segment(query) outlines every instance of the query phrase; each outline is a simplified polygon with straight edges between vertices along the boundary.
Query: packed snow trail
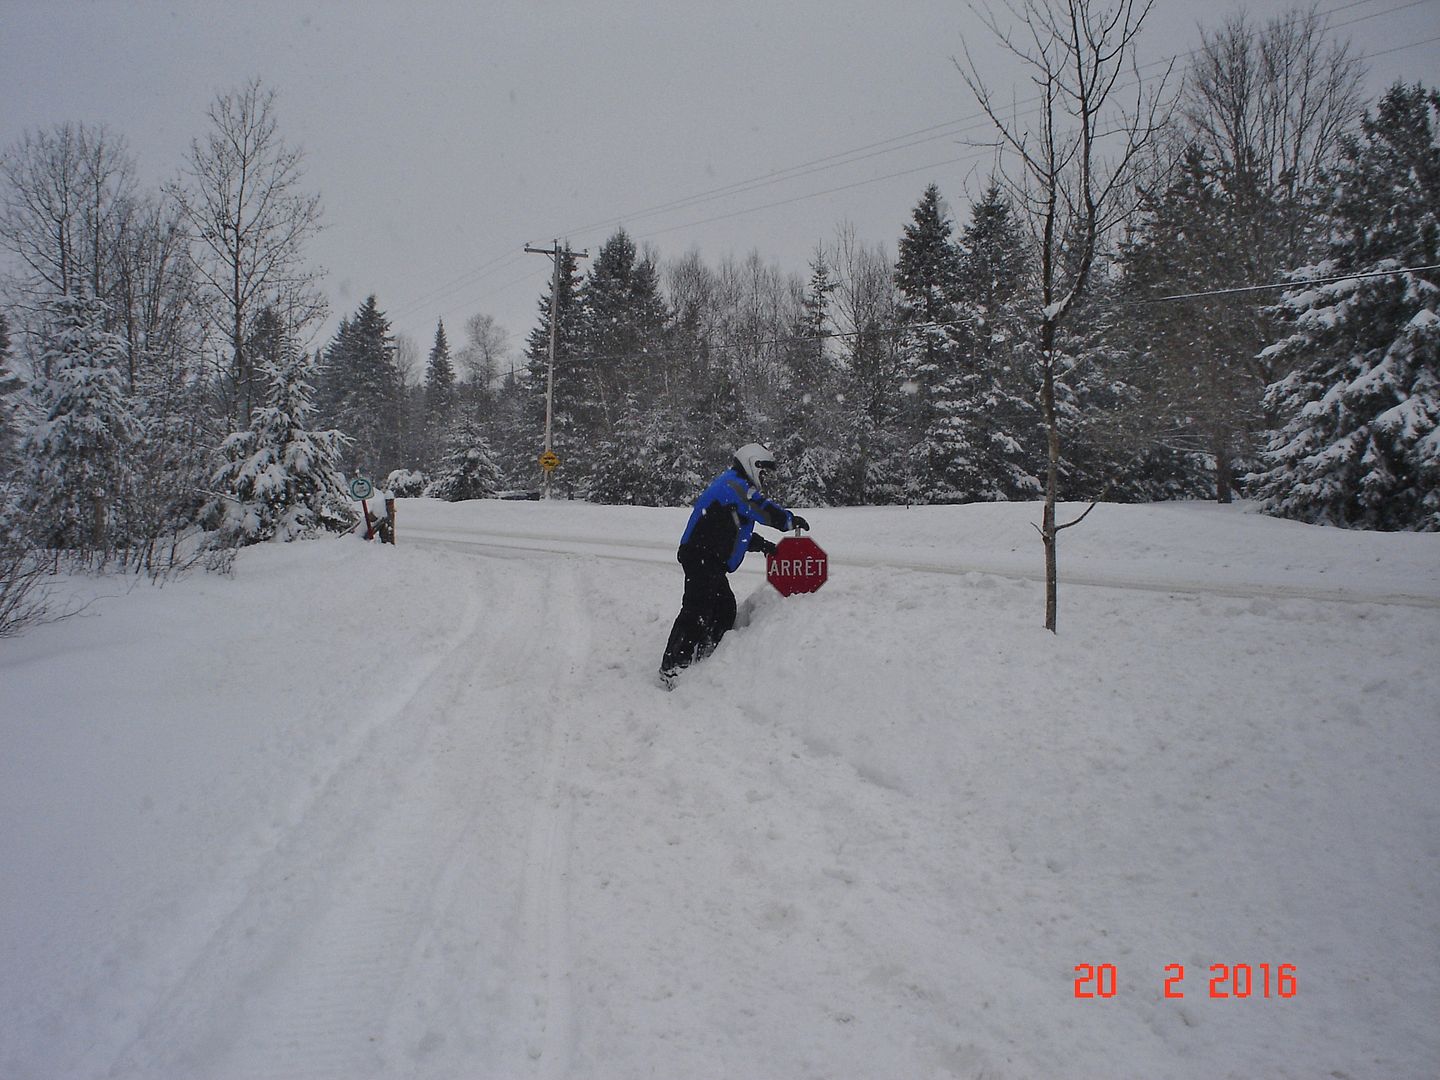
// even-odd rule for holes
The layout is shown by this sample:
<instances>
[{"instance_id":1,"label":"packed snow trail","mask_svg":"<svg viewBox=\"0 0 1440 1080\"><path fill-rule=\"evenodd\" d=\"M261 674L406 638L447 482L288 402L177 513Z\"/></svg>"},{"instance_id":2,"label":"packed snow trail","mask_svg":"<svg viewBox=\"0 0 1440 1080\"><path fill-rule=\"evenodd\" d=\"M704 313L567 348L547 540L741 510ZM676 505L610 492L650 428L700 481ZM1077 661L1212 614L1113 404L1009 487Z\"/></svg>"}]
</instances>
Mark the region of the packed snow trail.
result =
<instances>
[{"instance_id":1,"label":"packed snow trail","mask_svg":"<svg viewBox=\"0 0 1440 1080\"><path fill-rule=\"evenodd\" d=\"M1062 587L1062 635L1040 628L1040 588L1016 575L895 569L1030 562L1032 507L814 512L834 564L821 593L782 600L748 569L735 577L746 623L665 695L651 681L681 590L672 550L684 509L402 502L396 549L346 539L243 551L231 580L203 576L96 600L86 614L0 645L0 816L0 1074L5 1080L288 1077L508 1078L959 1077L1428 1077L1440 1053L1433 1017L1440 1004L1440 798L1432 781L1440 752L1440 618L1431 604L1361 602L1406 594L1440 600L1440 538L1340 534L1198 507L1102 508L1071 561L1092 574L1198 583L1197 592ZM1205 992L1212 963L1298 966L1300 994L1217 1001ZM1114 998L1076 999L1075 966L1115 965ZM1161 996L1169 964L1185 964L1184 1000ZM1304 589L1346 590L1347 604L1298 597ZM76 579L77 596L114 591L105 579Z\"/></svg>"},{"instance_id":2,"label":"packed snow trail","mask_svg":"<svg viewBox=\"0 0 1440 1080\"><path fill-rule=\"evenodd\" d=\"M394 1066L378 1049L399 1034L416 1061L469 1032L507 1075L522 1075L528 1060L549 1057L563 1076L568 1032L564 889L568 848L564 788L566 720L542 707L583 670L587 647L574 567L547 567L543 573L508 571L483 578L485 594L470 597L467 626L414 691L375 699L369 734L257 870L236 910L222 923L113 1069L115 1076L351 1077L392 1074ZM441 1020L460 1000L434 1000L437 1017L422 1033L387 1030L396 1001L427 1001L435 992L433 964L458 935L475 943L464 976L486 1007ZM551 651L557 682L546 693L522 674L541 651ZM552 640L508 635L513 626L569 628ZM513 981L530 985L529 1006L508 991Z\"/></svg>"}]
</instances>

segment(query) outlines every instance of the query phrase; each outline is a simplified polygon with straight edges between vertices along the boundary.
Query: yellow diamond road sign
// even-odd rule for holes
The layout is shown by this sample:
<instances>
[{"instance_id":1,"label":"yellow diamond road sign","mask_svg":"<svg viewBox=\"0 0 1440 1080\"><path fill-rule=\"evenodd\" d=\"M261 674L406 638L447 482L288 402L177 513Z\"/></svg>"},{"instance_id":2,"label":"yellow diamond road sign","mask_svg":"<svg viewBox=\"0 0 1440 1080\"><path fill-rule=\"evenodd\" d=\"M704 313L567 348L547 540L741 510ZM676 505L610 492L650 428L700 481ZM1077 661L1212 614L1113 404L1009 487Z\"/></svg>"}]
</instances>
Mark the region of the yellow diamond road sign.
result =
<instances>
[{"instance_id":1,"label":"yellow diamond road sign","mask_svg":"<svg viewBox=\"0 0 1440 1080\"><path fill-rule=\"evenodd\" d=\"M540 455L539 462L543 470L550 471L556 468L559 464L560 460L557 454L550 450L547 450Z\"/></svg>"}]
</instances>

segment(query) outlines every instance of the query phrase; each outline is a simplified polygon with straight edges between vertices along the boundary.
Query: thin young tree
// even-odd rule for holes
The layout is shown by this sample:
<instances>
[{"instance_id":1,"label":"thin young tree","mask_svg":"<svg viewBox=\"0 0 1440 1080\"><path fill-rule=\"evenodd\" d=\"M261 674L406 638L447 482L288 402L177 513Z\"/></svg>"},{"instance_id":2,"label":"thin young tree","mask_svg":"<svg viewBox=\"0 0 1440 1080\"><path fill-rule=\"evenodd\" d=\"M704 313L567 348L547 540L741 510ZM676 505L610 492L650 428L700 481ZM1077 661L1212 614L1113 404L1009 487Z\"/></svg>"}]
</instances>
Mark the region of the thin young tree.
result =
<instances>
[{"instance_id":1,"label":"thin young tree","mask_svg":"<svg viewBox=\"0 0 1440 1080\"><path fill-rule=\"evenodd\" d=\"M1029 326L1041 368L1041 410L1046 432L1045 502L1040 532L1045 553L1047 630L1057 630L1058 533L1079 523L1095 504L1071 522L1057 523L1056 506L1061 474L1060 420L1056 405L1057 383L1062 377L1059 336L1089 292L1101 240L1131 213L1135 170L1167 119L1169 106L1165 93L1169 73L1148 81L1140 76L1134 45L1154 0L1027 0L1004 5L1017 26L1005 27L989 6L984 9L985 23L1001 45L1024 65L1039 97L1030 111L1014 110L987 84L973 56L956 66L993 126L1004 163L1001 176L1033 233L1040 303Z\"/></svg>"}]
</instances>

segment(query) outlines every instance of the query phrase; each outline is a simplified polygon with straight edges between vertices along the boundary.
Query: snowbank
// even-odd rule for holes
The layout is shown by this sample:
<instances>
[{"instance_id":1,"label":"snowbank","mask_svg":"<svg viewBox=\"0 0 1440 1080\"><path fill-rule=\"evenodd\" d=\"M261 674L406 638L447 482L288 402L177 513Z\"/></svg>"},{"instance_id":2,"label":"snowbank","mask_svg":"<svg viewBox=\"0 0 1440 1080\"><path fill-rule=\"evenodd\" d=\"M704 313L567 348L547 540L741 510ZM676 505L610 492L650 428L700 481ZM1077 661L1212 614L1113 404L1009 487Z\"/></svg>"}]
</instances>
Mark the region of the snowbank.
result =
<instances>
[{"instance_id":1,"label":"snowbank","mask_svg":"<svg viewBox=\"0 0 1440 1080\"><path fill-rule=\"evenodd\" d=\"M0 645L0 814L0 1075L18 1077L506 1076L1424 1077L1440 1062L1440 799L1434 779L1440 756L1440 537L1327 531L1213 506L1102 507L1061 539L1061 635L1044 632L1033 506L807 511L832 561L822 592L780 600L750 565L735 578L748 620L668 695L650 683L681 589L672 550L686 511L546 503L401 501L395 549L347 539L246 550L232 580L202 577L117 594L114 581L69 581L86 612ZM1249 965L1255 984L1248 997L1211 998L1211 964ZM1079 964L1114 965L1113 997L1076 998ZM1259 987L1282 964L1296 965L1295 996Z\"/></svg>"}]
</instances>

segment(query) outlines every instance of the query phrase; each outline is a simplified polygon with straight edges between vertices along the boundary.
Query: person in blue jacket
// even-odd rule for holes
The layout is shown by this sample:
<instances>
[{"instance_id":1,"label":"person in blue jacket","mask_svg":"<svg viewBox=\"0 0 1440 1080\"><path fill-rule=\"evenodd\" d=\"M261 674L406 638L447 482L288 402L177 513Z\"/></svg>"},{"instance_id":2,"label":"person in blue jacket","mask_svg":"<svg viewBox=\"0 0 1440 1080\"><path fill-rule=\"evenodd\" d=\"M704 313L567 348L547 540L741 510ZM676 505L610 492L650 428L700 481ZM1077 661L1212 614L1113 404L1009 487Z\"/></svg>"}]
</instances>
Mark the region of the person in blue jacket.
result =
<instances>
[{"instance_id":1,"label":"person in blue jacket","mask_svg":"<svg viewBox=\"0 0 1440 1080\"><path fill-rule=\"evenodd\" d=\"M713 652L723 635L733 627L738 608L726 574L737 570L748 551L773 552L776 545L753 532L756 523L783 531L808 530L809 522L762 494L766 472L776 467L772 453L757 442L739 447L729 468L713 479L697 500L681 538L676 557L686 574L681 608L671 630L660 668L659 681L668 690L681 670Z\"/></svg>"}]
</instances>

